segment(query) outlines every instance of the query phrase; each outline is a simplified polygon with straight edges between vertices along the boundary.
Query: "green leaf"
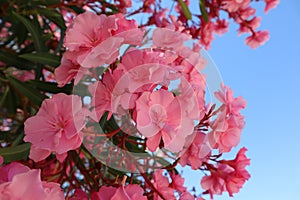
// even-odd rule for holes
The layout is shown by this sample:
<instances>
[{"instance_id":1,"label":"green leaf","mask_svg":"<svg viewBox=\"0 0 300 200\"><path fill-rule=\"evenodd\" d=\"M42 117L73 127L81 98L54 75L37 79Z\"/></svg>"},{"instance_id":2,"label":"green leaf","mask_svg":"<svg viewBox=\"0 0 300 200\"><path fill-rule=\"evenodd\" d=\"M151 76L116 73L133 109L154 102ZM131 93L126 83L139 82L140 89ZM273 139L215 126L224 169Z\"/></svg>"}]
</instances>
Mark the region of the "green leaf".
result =
<instances>
[{"instance_id":1,"label":"green leaf","mask_svg":"<svg viewBox=\"0 0 300 200\"><path fill-rule=\"evenodd\" d=\"M27 38L28 37L28 33L27 29L20 21L16 21L16 23L12 23L11 31L17 39L18 40L18 44L19 46L24 43L24 42Z\"/></svg>"},{"instance_id":2,"label":"green leaf","mask_svg":"<svg viewBox=\"0 0 300 200\"><path fill-rule=\"evenodd\" d=\"M68 7L73 10L76 14L81 14L85 12L85 10L81 7L79 7L71 5L69 6Z\"/></svg>"},{"instance_id":3,"label":"green leaf","mask_svg":"<svg viewBox=\"0 0 300 200\"><path fill-rule=\"evenodd\" d=\"M40 91L32 87L27 83L25 83L11 76L9 76L7 77L12 86L17 90L23 95L28 98L31 102L39 106L40 106L43 100L47 98L47 96L43 94L40 93Z\"/></svg>"},{"instance_id":4,"label":"green leaf","mask_svg":"<svg viewBox=\"0 0 300 200\"><path fill-rule=\"evenodd\" d=\"M0 108L2 108L2 106L3 106L9 91L9 87L7 85L5 89L5 90L2 96L1 95L0 104Z\"/></svg>"},{"instance_id":5,"label":"green leaf","mask_svg":"<svg viewBox=\"0 0 300 200\"><path fill-rule=\"evenodd\" d=\"M47 82L35 80L31 80L27 82L31 85L34 85L37 89L42 91L51 93L55 94L58 93L62 93L71 94L72 90L72 84L65 85L64 87L58 87L58 84L53 82Z\"/></svg>"},{"instance_id":6,"label":"green leaf","mask_svg":"<svg viewBox=\"0 0 300 200\"><path fill-rule=\"evenodd\" d=\"M205 4L204 0L199 0L199 4L201 13L203 18L205 21L206 22L208 22L208 15Z\"/></svg>"},{"instance_id":7,"label":"green leaf","mask_svg":"<svg viewBox=\"0 0 300 200\"><path fill-rule=\"evenodd\" d=\"M14 12L11 13L20 21L24 24L28 31L29 32L30 32L33 39L34 45L36 50L39 52L45 51L45 47L42 38L42 33L40 27L37 27L37 24L33 22L35 21L30 21L30 20Z\"/></svg>"},{"instance_id":8,"label":"green leaf","mask_svg":"<svg viewBox=\"0 0 300 200\"><path fill-rule=\"evenodd\" d=\"M4 162L7 163L14 161L20 160L27 159L27 158L29 154L31 144L29 143L23 143L23 144L16 146L12 147L0 148L0 155L4 158Z\"/></svg>"},{"instance_id":9,"label":"green leaf","mask_svg":"<svg viewBox=\"0 0 300 200\"><path fill-rule=\"evenodd\" d=\"M64 31L66 30L66 27L65 22L62 15L60 14L62 13L57 12L57 10L56 9L52 9L48 8L47 9L43 8L39 8L38 11L39 13L47 18L54 23L60 28Z\"/></svg>"},{"instance_id":10,"label":"green leaf","mask_svg":"<svg viewBox=\"0 0 300 200\"><path fill-rule=\"evenodd\" d=\"M20 58L23 58L32 62L41 63L39 64L49 65L55 67L59 65L60 63L60 57L49 53L43 52L39 52L41 53L31 53L19 55Z\"/></svg>"},{"instance_id":11,"label":"green leaf","mask_svg":"<svg viewBox=\"0 0 300 200\"><path fill-rule=\"evenodd\" d=\"M7 65L10 66L12 66L23 69L26 69L28 70L28 67L25 66L30 66L30 69L32 69L28 61L19 57L15 54L9 52L3 51L1 49L0 54L0 61L1 61Z\"/></svg>"},{"instance_id":12,"label":"green leaf","mask_svg":"<svg viewBox=\"0 0 300 200\"><path fill-rule=\"evenodd\" d=\"M188 7L184 1L182 0L178 0L179 3L182 9L183 13L187 19L190 19L188 20L192 19L192 15Z\"/></svg>"},{"instance_id":13,"label":"green leaf","mask_svg":"<svg viewBox=\"0 0 300 200\"><path fill-rule=\"evenodd\" d=\"M31 2L32 4L37 6L44 5L48 6L57 4L59 7L60 3L60 0L32 0Z\"/></svg>"},{"instance_id":14,"label":"green leaf","mask_svg":"<svg viewBox=\"0 0 300 200\"><path fill-rule=\"evenodd\" d=\"M15 92L10 88L10 89L6 98L5 101L4 105L7 110L7 113L13 116L16 114L17 108L17 104L19 103L19 99L16 96Z\"/></svg>"}]
</instances>

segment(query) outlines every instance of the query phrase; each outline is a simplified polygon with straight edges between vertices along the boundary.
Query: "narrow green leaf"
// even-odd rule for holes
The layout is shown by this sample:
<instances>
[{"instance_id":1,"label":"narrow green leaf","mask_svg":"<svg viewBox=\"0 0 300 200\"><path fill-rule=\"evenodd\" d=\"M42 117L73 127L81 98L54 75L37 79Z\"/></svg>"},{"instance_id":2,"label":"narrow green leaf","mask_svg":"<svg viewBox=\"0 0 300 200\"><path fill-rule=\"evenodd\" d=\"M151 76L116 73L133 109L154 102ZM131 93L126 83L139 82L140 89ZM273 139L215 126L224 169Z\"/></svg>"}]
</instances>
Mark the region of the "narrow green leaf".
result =
<instances>
[{"instance_id":1,"label":"narrow green leaf","mask_svg":"<svg viewBox=\"0 0 300 200\"><path fill-rule=\"evenodd\" d=\"M59 65L60 63L60 57L49 53L43 52L39 52L41 53L31 53L19 55L20 58L23 58L32 62L41 63L39 64L49 65L55 67Z\"/></svg>"},{"instance_id":2,"label":"narrow green leaf","mask_svg":"<svg viewBox=\"0 0 300 200\"><path fill-rule=\"evenodd\" d=\"M24 130L23 132L24 128L24 126L22 130L13 141L11 146L16 146L23 142L24 134Z\"/></svg>"},{"instance_id":3,"label":"narrow green leaf","mask_svg":"<svg viewBox=\"0 0 300 200\"><path fill-rule=\"evenodd\" d=\"M27 60L20 58L15 54L9 52L3 51L1 49L0 56L0 61L1 61L7 65L10 66L12 66L23 69L26 69L26 67L30 66L29 62Z\"/></svg>"},{"instance_id":4,"label":"narrow green leaf","mask_svg":"<svg viewBox=\"0 0 300 200\"><path fill-rule=\"evenodd\" d=\"M65 22L62 15L60 14L62 13L57 12L57 10L56 9L52 9L48 8L47 9L43 8L39 8L38 11L39 13L47 18L54 23L60 28L64 31L65 29L66 31L66 27Z\"/></svg>"},{"instance_id":5,"label":"narrow green leaf","mask_svg":"<svg viewBox=\"0 0 300 200\"><path fill-rule=\"evenodd\" d=\"M58 93L62 93L71 94L72 90L72 84L65 85L64 87L58 87L58 84L53 82L47 82L35 80L32 80L28 81L29 84L34 86L39 90L46 92L52 93L54 94Z\"/></svg>"},{"instance_id":6,"label":"narrow green leaf","mask_svg":"<svg viewBox=\"0 0 300 200\"><path fill-rule=\"evenodd\" d=\"M23 143L23 144L16 146L12 147L0 148L0 155L4 158L4 162L7 163L14 161L25 159L28 157L31 144L29 143Z\"/></svg>"},{"instance_id":7,"label":"narrow green leaf","mask_svg":"<svg viewBox=\"0 0 300 200\"><path fill-rule=\"evenodd\" d=\"M0 104L0 108L2 108L2 106L3 106L9 91L9 87L7 85L5 89L5 90L2 96L1 95Z\"/></svg>"},{"instance_id":8,"label":"narrow green leaf","mask_svg":"<svg viewBox=\"0 0 300 200\"><path fill-rule=\"evenodd\" d=\"M79 7L71 5L72 6L68 6L69 8L73 10L76 14L81 14L85 12L85 10L81 7Z\"/></svg>"},{"instance_id":9,"label":"narrow green leaf","mask_svg":"<svg viewBox=\"0 0 300 200\"><path fill-rule=\"evenodd\" d=\"M7 97L6 97L4 105L7 110L7 113L10 115L14 116L16 114L17 108L18 102L19 104L19 99L16 98L15 90L14 92L11 87L8 92Z\"/></svg>"},{"instance_id":10,"label":"narrow green leaf","mask_svg":"<svg viewBox=\"0 0 300 200\"><path fill-rule=\"evenodd\" d=\"M41 52L45 50L45 47L42 38L42 34L40 28L41 27L37 27L36 24L32 22L28 19L14 12L12 12L14 16L24 24L28 31L29 32L30 32L33 39L34 45L35 45L35 49L39 52Z\"/></svg>"},{"instance_id":11,"label":"narrow green leaf","mask_svg":"<svg viewBox=\"0 0 300 200\"><path fill-rule=\"evenodd\" d=\"M201 13L203 18L205 21L206 22L208 22L208 15L205 4L204 0L199 0L199 4Z\"/></svg>"},{"instance_id":12,"label":"narrow green leaf","mask_svg":"<svg viewBox=\"0 0 300 200\"><path fill-rule=\"evenodd\" d=\"M178 0L179 3L186 18L190 20L191 18L192 20L192 15L188 7L184 1L182 0Z\"/></svg>"},{"instance_id":13,"label":"narrow green leaf","mask_svg":"<svg viewBox=\"0 0 300 200\"><path fill-rule=\"evenodd\" d=\"M47 98L45 95L40 93L40 91L32 87L27 83L25 83L11 76L9 76L7 77L12 86L17 90L23 95L27 97L31 102L39 106L40 106L43 100Z\"/></svg>"},{"instance_id":14,"label":"narrow green leaf","mask_svg":"<svg viewBox=\"0 0 300 200\"><path fill-rule=\"evenodd\" d=\"M48 6L57 4L59 7L60 3L60 0L33 0L30 2L34 5L41 6L39 5L44 5Z\"/></svg>"}]
</instances>

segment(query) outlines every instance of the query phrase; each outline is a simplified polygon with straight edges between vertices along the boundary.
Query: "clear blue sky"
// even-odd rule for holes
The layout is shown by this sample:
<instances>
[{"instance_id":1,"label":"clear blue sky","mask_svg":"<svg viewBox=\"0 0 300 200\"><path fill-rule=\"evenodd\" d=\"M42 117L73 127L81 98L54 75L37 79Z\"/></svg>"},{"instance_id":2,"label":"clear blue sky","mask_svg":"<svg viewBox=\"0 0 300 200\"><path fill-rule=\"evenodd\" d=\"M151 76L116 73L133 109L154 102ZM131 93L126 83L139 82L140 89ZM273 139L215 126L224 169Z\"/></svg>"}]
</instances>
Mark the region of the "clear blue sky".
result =
<instances>
[{"instance_id":1,"label":"clear blue sky","mask_svg":"<svg viewBox=\"0 0 300 200\"><path fill-rule=\"evenodd\" d=\"M209 53L219 69L225 84L231 86L234 91L235 95L241 95L246 99L248 104L246 109L243 113L246 117L246 126L242 135L241 146L245 146L249 149L247 154L251 159L251 166L248 168L252 177L245 185L243 189L232 199L243 200L260 200L264 199L271 200L300 200L300 133L299 129L300 121L300 28L300 1L294 0L286 1L282 0L278 7L270 12L266 16L263 12L263 3L258 3L257 11L257 15L263 16L261 30L267 29L271 34L271 39L263 46L253 51L245 45L243 37L237 37L236 26L230 26L230 32L221 37L216 38ZM218 200L229 200L228 194L214 199ZM183 173L188 177L188 173Z\"/></svg>"}]
</instances>

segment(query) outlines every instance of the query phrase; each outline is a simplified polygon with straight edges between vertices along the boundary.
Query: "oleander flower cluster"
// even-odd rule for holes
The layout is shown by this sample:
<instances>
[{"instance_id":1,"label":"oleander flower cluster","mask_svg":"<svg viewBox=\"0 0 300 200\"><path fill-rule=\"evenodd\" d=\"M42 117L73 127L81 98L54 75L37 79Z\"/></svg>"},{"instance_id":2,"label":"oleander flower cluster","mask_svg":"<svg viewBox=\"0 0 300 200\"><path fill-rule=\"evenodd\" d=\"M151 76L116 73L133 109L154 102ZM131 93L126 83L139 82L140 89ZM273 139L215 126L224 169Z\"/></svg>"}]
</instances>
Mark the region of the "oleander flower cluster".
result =
<instances>
[{"instance_id":1,"label":"oleander flower cluster","mask_svg":"<svg viewBox=\"0 0 300 200\"><path fill-rule=\"evenodd\" d=\"M25 200L39 199L68 200L142 200L146 199L157 200L195 200L214 199L216 195L227 193L231 197L238 193L251 176L247 169L251 161L246 155L247 148L243 147L238 150L242 132L245 125L245 118L242 114L247 102L241 97L234 96L232 89L219 81L219 91L211 91L210 85L211 75L203 73L207 63L202 53L202 48L209 49L216 35L222 35L227 32L231 23L237 24L237 35L245 35L245 44L254 49L266 43L270 38L268 30L259 30L262 19L256 12L255 5L262 2L265 14L278 5L279 0L252 1L248 0L180 0L176 1L132 0L97 1L93 0L75 1L56 0L52 1L34 0L36 1L5 1L0 4L1 15L0 24L0 103L1 107L0 130L0 199ZM200 175L197 185L192 189L188 183L192 178L182 168L194 171ZM235 159L224 159L223 154L237 152ZM198 9L191 9L195 4ZM215 98L217 102L209 101Z\"/></svg>"},{"instance_id":2,"label":"oleander flower cluster","mask_svg":"<svg viewBox=\"0 0 300 200\"><path fill-rule=\"evenodd\" d=\"M181 27L173 24L150 30L140 28L135 20L126 18L123 14L100 15L87 11L76 17L67 29L64 40L65 52L62 57L61 63L55 70L55 79L59 87L63 88L69 85L74 85L72 94L57 93L44 100L37 112L27 119L24 124L24 141L31 144L27 166L16 163L0 166L0 199L32 199L34 194L34 199L84 199L107 200L174 199L189 200L209 198L228 192L229 196L238 193L250 176L246 168L251 163L245 154L246 148L240 149L235 159L227 160L221 158L222 154L230 151L238 146L245 122L241 110L246 107L246 101L241 97L235 97L230 87L220 84L220 90L214 94L219 101L219 107L206 101L207 76L202 72L207 63L200 52L201 48L197 42L191 48L185 44L194 37ZM188 181L188 177L184 178L176 169L177 164L188 166L193 170L204 171L206 175L198 182L203 190L200 194L189 190L184 183ZM109 141L119 150L109 149L106 159L115 156L120 167L114 170L107 162L100 162L93 158L95 152L102 155ZM222 7L233 12L246 8L249 2L229 1ZM141 160L132 159L134 153L140 153L149 157L143 157L143 164L150 169L145 171L140 170ZM122 172L119 168L129 164L132 171ZM162 166L156 171L151 169L158 161ZM95 124L102 129L101 134L94 129ZM92 141L90 149L85 140ZM169 155L174 161L170 162L165 156ZM130 1L123 1L124 5L130 5ZM4 161L0 155L0 165ZM61 190L71 186L71 190ZM131 173L137 171L141 172L138 174ZM97 134L98 139L92 136ZM162 152L166 153L161 158ZM91 168L86 171L86 166Z\"/></svg>"}]
</instances>

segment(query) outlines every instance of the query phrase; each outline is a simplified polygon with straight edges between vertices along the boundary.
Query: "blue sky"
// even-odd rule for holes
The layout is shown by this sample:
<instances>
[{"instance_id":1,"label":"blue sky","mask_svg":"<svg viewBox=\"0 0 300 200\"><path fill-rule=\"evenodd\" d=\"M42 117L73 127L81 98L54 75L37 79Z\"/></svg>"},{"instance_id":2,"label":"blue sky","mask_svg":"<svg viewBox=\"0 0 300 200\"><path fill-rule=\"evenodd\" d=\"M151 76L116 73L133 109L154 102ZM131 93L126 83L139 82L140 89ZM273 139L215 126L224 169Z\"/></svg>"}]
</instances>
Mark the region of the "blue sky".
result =
<instances>
[{"instance_id":1,"label":"blue sky","mask_svg":"<svg viewBox=\"0 0 300 200\"><path fill-rule=\"evenodd\" d=\"M292 0L288 1L282 1L276 9L272 10L266 16L263 12L263 3L257 3L257 16L263 16L261 30L268 29L271 35L270 40L263 46L255 50L251 49L244 44L244 37L237 37L236 27L232 24L228 33L221 37L217 37L213 42L211 50L208 52L217 66L225 83L231 87L237 96L241 95L246 99L248 104L246 109L243 113L246 117L246 125L243 133L240 147L245 146L249 149L247 154L251 159L251 166L248 168L252 177L245 185L243 189L233 199L243 200L264 199L280 200L283 199L294 200L299 199L300 161L300 133L299 129L300 121L300 42L300 1ZM223 196L214 198L217 200L229 199L227 194ZM187 179L193 177L189 172L183 172ZM198 180L193 179L187 184L197 183L199 184ZM238 147L234 151L238 151Z\"/></svg>"}]
</instances>

